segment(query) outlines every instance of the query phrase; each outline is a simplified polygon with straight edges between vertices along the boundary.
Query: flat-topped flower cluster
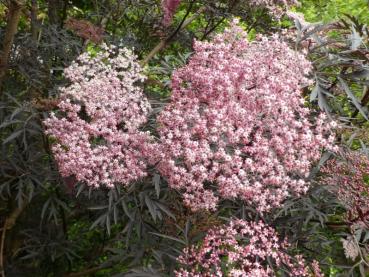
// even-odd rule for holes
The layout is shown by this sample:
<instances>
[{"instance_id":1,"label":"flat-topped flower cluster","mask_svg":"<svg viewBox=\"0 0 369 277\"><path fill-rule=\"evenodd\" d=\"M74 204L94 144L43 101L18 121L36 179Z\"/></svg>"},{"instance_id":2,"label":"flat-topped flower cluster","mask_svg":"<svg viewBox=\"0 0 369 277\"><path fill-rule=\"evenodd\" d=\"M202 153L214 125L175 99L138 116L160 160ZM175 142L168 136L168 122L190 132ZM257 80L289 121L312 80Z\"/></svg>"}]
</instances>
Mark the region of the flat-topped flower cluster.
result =
<instances>
[{"instance_id":1,"label":"flat-topped flower cluster","mask_svg":"<svg viewBox=\"0 0 369 277\"><path fill-rule=\"evenodd\" d=\"M116 47L103 45L102 50L95 55L84 53L64 71L66 78L70 80L71 84L61 89L60 101L58 105L59 111L44 122L47 128L47 133L56 139L53 150L61 175L66 176L75 176L77 180L95 187L102 185L110 187L117 183L127 184L146 175L146 164L144 160L147 143L150 138L148 133L140 131L139 127L146 122L148 114L151 108L141 89L137 84L146 78L141 73L141 69L132 51L127 49L117 49Z\"/></svg>"},{"instance_id":2,"label":"flat-topped flower cluster","mask_svg":"<svg viewBox=\"0 0 369 277\"><path fill-rule=\"evenodd\" d=\"M280 240L274 229L265 225L261 222L249 222L242 220L233 220L228 224L209 230L200 246L194 246L184 249L184 254L177 259L183 265L176 273L176 277L210 277L215 276L220 277L224 276L237 277L245 276L260 277L276 276L275 271L269 266L272 265L277 268L283 266L289 276L308 276L307 271L304 265L304 261L300 256L292 257L285 253L289 243Z\"/></svg>"},{"instance_id":3,"label":"flat-topped flower cluster","mask_svg":"<svg viewBox=\"0 0 369 277\"><path fill-rule=\"evenodd\" d=\"M298 195L307 191L308 185L305 180L312 164L320 158L322 148L333 148L334 135L330 134L331 125L327 124L325 116L321 113L313 123L309 109L305 107L300 87L311 83L306 77L312 67L302 54L296 52L276 36L270 38L260 37L256 42L248 42L244 31L234 22L230 29L219 35L209 42L195 42L193 55L187 65L175 72L172 78L172 91L171 102L158 117L159 131L161 141L158 168L161 174L167 178L169 186L182 192L186 204L194 211L201 209L215 210L219 198L241 199L256 207L258 211L265 212L279 205L292 193Z\"/></svg>"}]
</instances>

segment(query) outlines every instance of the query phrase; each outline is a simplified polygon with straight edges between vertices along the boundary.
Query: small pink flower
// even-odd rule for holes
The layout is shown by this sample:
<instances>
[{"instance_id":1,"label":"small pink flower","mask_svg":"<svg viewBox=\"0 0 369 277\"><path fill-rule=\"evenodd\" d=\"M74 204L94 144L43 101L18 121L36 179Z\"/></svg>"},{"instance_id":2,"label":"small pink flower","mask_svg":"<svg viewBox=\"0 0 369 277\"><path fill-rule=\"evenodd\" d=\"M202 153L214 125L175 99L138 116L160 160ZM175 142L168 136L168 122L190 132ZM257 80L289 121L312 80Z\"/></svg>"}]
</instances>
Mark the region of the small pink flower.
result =
<instances>
[{"instance_id":1,"label":"small pink flower","mask_svg":"<svg viewBox=\"0 0 369 277\"><path fill-rule=\"evenodd\" d=\"M151 108L140 87L135 84L144 79L139 65L136 61L132 51L124 48L118 50L113 46L102 45L103 50L94 57L87 53L83 54L64 71L66 77L72 82L69 86L62 88L58 106L59 110L57 115L53 114L44 121L46 128L46 133L55 138L56 142L52 147L62 177L74 176L76 180L95 187L102 185L111 187L118 183L127 185L131 182L146 176L146 167L145 154L150 147L150 135L139 130L140 126L145 123Z\"/></svg>"},{"instance_id":2,"label":"small pink flower","mask_svg":"<svg viewBox=\"0 0 369 277\"><path fill-rule=\"evenodd\" d=\"M281 205L284 200L292 194L298 195L307 191L309 185L305 180L313 163L319 160L322 148L333 149L334 136L331 131L334 125L327 124L327 119L319 115L315 122L311 120L312 116L309 110L305 107L300 88L312 83L305 75L311 68L310 62L301 54L291 49L277 36L269 38L263 37L254 42L247 42L247 35L240 26L234 23L210 42L195 41L194 46L195 51L187 65L177 70L172 77L172 92L171 101L158 117L160 141L158 148L158 169L163 176L167 178L169 186L182 192L186 204L194 211L201 209L215 209L219 198L231 199L238 198L264 212Z\"/></svg>"},{"instance_id":3,"label":"small pink flower","mask_svg":"<svg viewBox=\"0 0 369 277\"><path fill-rule=\"evenodd\" d=\"M294 257L295 261L285 252L289 244L279 239L274 229L265 225L261 222L249 222L242 220L233 220L227 225L219 226L209 231L200 245L196 246L192 246L183 250L183 254L177 259L181 266L179 270L175 272L176 277L190 276L213 277L211 276L228 276L232 277L241 276L258 276L262 277L275 276L274 272L269 266L268 260L278 267L284 264L289 272L289 276L308 276L304 264L304 260L299 256ZM225 275L225 271L229 273Z\"/></svg>"}]
</instances>

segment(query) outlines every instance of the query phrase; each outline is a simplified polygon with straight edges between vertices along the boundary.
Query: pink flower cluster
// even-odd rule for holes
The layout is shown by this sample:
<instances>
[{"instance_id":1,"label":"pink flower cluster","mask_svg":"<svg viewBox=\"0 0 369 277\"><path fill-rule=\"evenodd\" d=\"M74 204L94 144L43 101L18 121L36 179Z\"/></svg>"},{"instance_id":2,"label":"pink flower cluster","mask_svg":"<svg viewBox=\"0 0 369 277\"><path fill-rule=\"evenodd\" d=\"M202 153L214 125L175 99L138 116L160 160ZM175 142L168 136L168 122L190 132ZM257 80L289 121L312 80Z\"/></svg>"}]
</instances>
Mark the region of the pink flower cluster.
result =
<instances>
[{"instance_id":1,"label":"pink flower cluster","mask_svg":"<svg viewBox=\"0 0 369 277\"><path fill-rule=\"evenodd\" d=\"M328 161L326 165L321 171L326 174L322 181L332 189L334 193L337 193L338 198L346 207L348 211L347 217L352 223L361 222L368 224L369 222L369 160L367 156L357 151L342 151L341 153L342 159L335 159Z\"/></svg>"},{"instance_id":2,"label":"pink flower cluster","mask_svg":"<svg viewBox=\"0 0 369 277\"><path fill-rule=\"evenodd\" d=\"M286 254L286 250L289 245L279 239L274 229L265 225L261 222L249 222L241 220L233 220L227 225L218 227L210 230L205 237L201 245L196 247L194 246L184 249L184 254L179 257L178 262L183 266L175 273L177 277L211 277L215 276L220 277L224 276L237 277L246 276L259 277L276 276L275 269L270 266L281 267L283 265L288 272L288 276L307 276L307 271L304 265L304 261L300 256L292 257Z\"/></svg>"},{"instance_id":3,"label":"pink flower cluster","mask_svg":"<svg viewBox=\"0 0 369 277\"><path fill-rule=\"evenodd\" d=\"M162 8L164 13L163 24L165 26L169 26L176 11L181 1L182 0L162 0Z\"/></svg>"},{"instance_id":4,"label":"pink flower cluster","mask_svg":"<svg viewBox=\"0 0 369 277\"><path fill-rule=\"evenodd\" d=\"M74 176L78 180L86 183L91 186L97 187L103 184L110 187L117 183L127 184L145 176L146 163L143 158L150 138L148 133L140 131L139 127L146 122L147 116L151 108L137 83L145 79L132 51L125 49L117 49L113 46L102 45L102 51L94 55L87 53L83 54L65 70L65 76L71 81L70 85L61 89L60 101L58 105L59 113L53 114L44 122L48 134L57 140L52 149L62 176Z\"/></svg>"},{"instance_id":5,"label":"pink flower cluster","mask_svg":"<svg viewBox=\"0 0 369 277\"><path fill-rule=\"evenodd\" d=\"M318 261L314 260L313 261L311 264L312 272L314 277L324 277L324 273L321 272L320 266Z\"/></svg>"},{"instance_id":6,"label":"pink flower cluster","mask_svg":"<svg viewBox=\"0 0 369 277\"><path fill-rule=\"evenodd\" d=\"M360 254L360 249L355 240L354 236L350 235L346 237L348 238L347 239L341 238L342 246L343 247L346 258L350 259L353 261L357 260L356 259Z\"/></svg>"},{"instance_id":7,"label":"pink flower cluster","mask_svg":"<svg viewBox=\"0 0 369 277\"><path fill-rule=\"evenodd\" d=\"M195 42L194 47L195 52L187 65L175 72L172 78L172 91L171 102L161 113L158 118L160 136L161 140L158 169L167 179L170 187L179 190L183 193L185 204L193 210L206 209L215 209L219 198L233 199L238 198L255 205L258 211L263 212L280 205L291 193L300 194L306 192L308 185L304 179L308 175L312 163L319 159L322 147L331 148L335 137L329 134L331 126L327 124L324 115L320 115L314 124L309 120L310 114L309 109L305 107L300 87L310 83L305 76L311 69L310 63L300 54L292 50L276 36L270 38L262 37L256 42L247 42L246 33L235 23L222 34L217 36L210 42Z\"/></svg>"},{"instance_id":8,"label":"pink flower cluster","mask_svg":"<svg viewBox=\"0 0 369 277\"><path fill-rule=\"evenodd\" d=\"M258 7L264 7L268 9L270 14L278 18L279 18L285 13L285 9L290 7L294 5L298 5L299 4L298 0L250 0L250 5Z\"/></svg>"}]
</instances>

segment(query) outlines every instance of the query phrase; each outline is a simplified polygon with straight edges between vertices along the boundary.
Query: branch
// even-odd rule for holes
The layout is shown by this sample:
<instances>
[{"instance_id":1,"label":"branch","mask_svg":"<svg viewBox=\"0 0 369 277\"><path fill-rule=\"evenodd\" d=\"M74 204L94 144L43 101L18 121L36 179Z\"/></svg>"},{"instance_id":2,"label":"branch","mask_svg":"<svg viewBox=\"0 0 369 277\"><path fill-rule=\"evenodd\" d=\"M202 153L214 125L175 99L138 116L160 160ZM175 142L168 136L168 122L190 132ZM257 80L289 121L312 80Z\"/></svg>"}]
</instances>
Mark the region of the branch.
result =
<instances>
[{"instance_id":1,"label":"branch","mask_svg":"<svg viewBox=\"0 0 369 277\"><path fill-rule=\"evenodd\" d=\"M37 17L38 9L38 5L37 0L32 0L31 5L31 18L30 16L31 22L31 30L32 38L34 42L37 42L38 38L39 28L38 24L39 24Z\"/></svg>"},{"instance_id":2,"label":"branch","mask_svg":"<svg viewBox=\"0 0 369 277\"><path fill-rule=\"evenodd\" d=\"M188 15L191 9L192 5L192 2L187 12L182 21L177 28L171 35L164 39L160 41L158 45L150 51L150 52L146 57L141 63L141 67L147 64L155 55L163 49L170 43L180 30L186 28L189 24L200 16L202 12L206 10L206 7L201 7L194 15L187 19L186 18Z\"/></svg>"},{"instance_id":3,"label":"branch","mask_svg":"<svg viewBox=\"0 0 369 277\"><path fill-rule=\"evenodd\" d=\"M4 253L5 245L6 231L12 229L16 222L16 221L27 205L29 200L25 199L22 204L22 205L17 207L5 220L4 225L2 229L2 233L0 243L0 272L2 277L5 277L4 260Z\"/></svg>"},{"instance_id":4,"label":"branch","mask_svg":"<svg viewBox=\"0 0 369 277\"><path fill-rule=\"evenodd\" d=\"M11 0L8 10L8 18L4 36L3 41L2 52L0 58L0 96L1 94L1 90L2 82L7 72L9 59L12 45L13 45L14 37L17 31L18 24L20 19L22 9L24 4L23 1Z\"/></svg>"},{"instance_id":5,"label":"branch","mask_svg":"<svg viewBox=\"0 0 369 277\"><path fill-rule=\"evenodd\" d=\"M4 256L3 256L5 240L6 236L6 228L7 220L5 220L4 227L2 228L2 232L0 244L0 272L2 277L5 277L4 264Z\"/></svg>"},{"instance_id":6,"label":"branch","mask_svg":"<svg viewBox=\"0 0 369 277\"><path fill-rule=\"evenodd\" d=\"M207 31L206 31L200 39L201 41L203 40L210 34L222 23L223 23L226 18L225 16L223 17L213 26Z\"/></svg>"},{"instance_id":7,"label":"branch","mask_svg":"<svg viewBox=\"0 0 369 277\"><path fill-rule=\"evenodd\" d=\"M203 40L216 29L219 25L223 23L226 18L226 16L223 16L210 30L206 31L200 39L201 41ZM233 2L232 0L228 9L228 13L232 13L234 8L236 7L239 2L240 1L235 0ZM256 22L256 19L255 21L252 25L252 28ZM246 31L249 32L249 29ZM250 29L251 31L251 28Z\"/></svg>"}]
</instances>

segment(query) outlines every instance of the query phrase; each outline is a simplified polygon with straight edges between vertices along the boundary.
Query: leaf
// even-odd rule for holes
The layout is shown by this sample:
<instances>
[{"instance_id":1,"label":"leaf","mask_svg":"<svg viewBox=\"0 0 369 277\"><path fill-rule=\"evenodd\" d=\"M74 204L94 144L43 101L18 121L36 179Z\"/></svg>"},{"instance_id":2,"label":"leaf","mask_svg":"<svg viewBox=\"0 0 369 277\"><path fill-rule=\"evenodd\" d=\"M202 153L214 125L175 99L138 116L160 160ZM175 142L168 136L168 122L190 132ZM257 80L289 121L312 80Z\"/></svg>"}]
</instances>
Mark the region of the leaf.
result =
<instances>
[{"instance_id":1,"label":"leaf","mask_svg":"<svg viewBox=\"0 0 369 277\"><path fill-rule=\"evenodd\" d=\"M297 41L299 43L304 40L311 36L312 35L325 29L329 26L328 25L319 23L317 23L315 27L310 31L305 34L302 38Z\"/></svg>"},{"instance_id":2,"label":"leaf","mask_svg":"<svg viewBox=\"0 0 369 277\"><path fill-rule=\"evenodd\" d=\"M297 30L301 32L302 28L302 26L299 20L298 19L294 19L295 26Z\"/></svg>"},{"instance_id":3,"label":"leaf","mask_svg":"<svg viewBox=\"0 0 369 277\"><path fill-rule=\"evenodd\" d=\"M347 140L347 144L351 147L353 142L357 135L357 134L355 131L350 137L348 141Z\"/></svg>"},{"instance_id":4,"label":"leaf","mask_svg":"<svg viewBox=\"0 0 369 277\"><path fill-rule=\"evenodd\" d=\"M4 128L8 126L14 124L23 122L20 120L7 120L9 121L4 121L0 126L0 128Z\"/></svg>"},{"instance_id":5,"label":"leaf","mask_svg":"<svg viewBox=\"0 0 369 277\"><path fill-rule=\"evenodd\" d=\"M159 202L155 202L157 207L170 217L174 219L175 220L176 220L175 216L166 206Z\"/></svg>"},{"instance_id":6,"label":"leaf","mask_svg":"<svg viewBox=\"0 0 369 277\"><path fill-rule=\"evenodd\" d=\"M154 221L156 221L157 214L155 205L153 201L147 196L149 195L145 195L145 202Z\"/></svg>"},{"instance_id":7,"label":"leaf","mask_svg":"<svg viewBox=\"0 0 369 277\"><path fill-rule=\"evenodd\" d=\"M157 197L159 200L160 192L160 175L158 174L154 174L153 181L153 183L155 187Z\"/></svg>"},{"instance_id":8,"label":"leaf","mask_svg":"<svg viewBox=\"0 0 369 277\"><path fill-rule=\"evenodd\" d=\"M369 240L369 232L367 231L363 239L363 243L364 243Z\"/></svg>"},{"instance_id":9,"label":"leaf","mask_svg":"<svg viewBox=\"0 0 369 277\"><path fill-rule=\"evenodd\" d=\"M349 73L342 75L346 78L348 78L354 80L358 80L363 78L367 78L369 75L369 69L364 68L364 69L359 70Z\"/></svg>"},{"instance_id":10,"label":"leaf","mask_svg":"<svg viewBox=\"0 0 369 277\"><path fill-rule=\"evenodd\" d=\"M117 224L118 222L118 216L119 212L116 206L117 205L114 205L113 210L113 214L114 224Z\"/></svg>"},{"instance_id":11,"label":"leaf","mask_svg":"<svg viewBox=\"0 0 369 277\"><path fill-rule=\"evenodd\" d=\"M332 155L333 154L329 152L325 152L321 157L320 161L319 159L318 168L319 168L324 165L324 164Z\"/></svg>"},{"instance_id":12,"label":"leaf","mask_svg":"<svg viewBox=\"0 0 369 277\"><path fill-rule=\"evenodd\" d=\"M57 198L55 198L55 203L67 212L70 212L70 210L66 202L63 201Z\"/></svg>"},{"instance_id":13,"label":"leaf","mask_svg":"<svg viewBox=\"0 0 369 277\"><path fill-rule=\"evenodd\" d=\"M84 189L85 187L85 184L81 184L78 188L76 195L77 198Z\"/></svg>"},{"instance_id":14,"label":"leaf","mask_svg":"<svg viewBox=\"0 0 369 277\"><path fill-rule=\"evenodd\" d=\"M355 234L354 234L357 241L360 241L363 230L364 229L360 229L356 230Z\"/></svg>"},{"instance_id":15,"label":"leaf","mask_svg":"<svg viewBox=\"0 0 369 277\"><path fill-rule=\"evenodd\" d=\"M320 88L319 84L317 84L312 91L310 95L310 102L312 102L317 98L319 90L320 90Z\"/></svg>"},{"instance_id":16,"label":"leaf","mask_svg":"<svg viewBox=\"0 0 369 277\"><path fill-rule=\"evenodd\" d=\"M318 92L318 105L320 108L322 110L328 113L330 113L331 110L328 104L324 94L323 94L320 89Z\"/></svg>"},{"instance_id":17,"label":"leaf","mask_svg":"<svg viewBox=\"0 0 369 277\"><path fill-rule=\"evenodd\" d=\"M367 155L368 155L368 149L364 142L360 139L359 140L360 144L363 152Z\"/></svg>"},{"instance_id":18,"label":"leaf","mask_svg":"<svg viewBox=\"0 0 369 277\"><path fill-rule=\"evenodd\" d=\"M128 209L128 207L124 199L123 200L123 197L121 201L123 210L127 216L128 216L131 221L135 220L134 219L132 215L130 213Z\"/></svg>"},{"instance_id":19,"label":"leaf","mask_svg":"<svg viewBox=\"0 0 369 277\"><path fill-rule=\"evenodd\" d=\"M164 238L178 242L184 245L186 245L186 244L183 240L170 236L162 234L151 232L150 232L151 234Z\"/></svg>"},{"instance_id":20,"label":"leaf","mask_svg":"<svg viewBox=\"0 0 369 277\"><path fill-rule=\"evenodd\" d=\"M351 48L350 46L351 50L357 50L361 44L362 43L362 39L360 35L355 29L355 28L352 27L352 32L350 36Z\"/></svg>"},{"instance_id":21,"label":"leaf","mask_svg":"<svg viewBox=\"0 0 369 277\"><path fill-rule=\"evenodd\" d=\"M110 218L109 214L106 214L106 227L108 235L110 236L111 232L111 225Z\"/></svg>"},{"instance_id":22,"label":"leaf","mask_svg":"<svg viewBox=\"0 0 369 277\"><path fill-rule=\"evenodd\" d=\"M351 91L347 84L342 78L338 77L339 80L344 90L348 96L352 101L355 106L363 116L366 120L369 120L366 114L361 105L358 101L354 95Z\"/></svg>"},{"instance_id":23,"label":"leaf","mask_svg":"<svg viewBox=\"0 0 369 277\"><path fill-rule=\"evenodd\" d=\"M20 102L14 97L10 94L9 93L5 93L7 97L13 101L13 103L14 103L18 106L20 106L18 107L22 106Z\"/></svg>"},{"instance_id":24,"label":"leaf","mask_svg":"<svg viewBox=\"0 0 369 277\"><path fill-rule=\"evenodd\" d=\"M4 196L4 192L5 193L9 196L11 196L10 187L11 180L4 182L1 184L0 185L0 198L3 198L1 199L5 200L8 198Z\"/></svg>"},{"instance_id":25,"label":"leaf","mask_svg":"<svg viewBox=\"0 0 369 277\"><path fill-rule=\"evenodd\" d=\"M48 198L46 202L44 203L41 214L41 219L43 219L45 215L46 211L48 208L51 201L51 198Z\"/></svg>"},{"instance_id":26,"label":"leaf","mask_svg":"<svg viewBox=\"0 0 369 277\"><path fill-rule=\"evenodd\" d=\"M8 144L6 143L10 142L15 139L22 134L24 130L22 129L20 130L18 130L14 132L3 141L3 144Z\"/></svg>"},{"instance_id":27,"label":"leaf","mask_svg":"<svg viewBox=\"0 0 369 277\"><path fill-rule=\"evenodd\" d=\"M187 241L188 244L188 238L191 226L191 223L189 219L187 219L184 231L184 235Z\"/></svg>"},{"instance_id":28,"label":"leaf","mask_svg":"<svg viewBox=\"0 0 369 277\"><path fill-rule=\"evenodd\" d=\"M152 250L154 258L160 265L165 266L162 256L163 256L163 253L161 251L153 250Z\"/></svg>"},{"instance_id":29,"label":"leaf","mask_svg":"<svg viewBox=\"0 0 369 277\"><path fill-rule=\"evenodd\" d=\"M104 221L105 223L107 214L102 214L104 215L99 216L97 220L96 219L90 227L90 230L92 230L98 225L102 225Z\"/></svg>"},{"instance_id":30,"label":"leaf","mask_svg":"<svg viewBox=\"0 0 369 277\"><path fill-rule=\"evenodd\" d=\"M363 263L362 262L359 266L360 273L362 277L366 277L367 275L366 276L366 271Z\"/></svg>"},{"instance_id":31,"label":"leaf","mask_svg":"<svg viewBox=\"0 0 369 277\"><path fill-rule=\"evenodd\" d=\"M108 206L108 210L111 211L113 204L113 190L110 190L108 194L109 197L108 198L109 201L107 202L109 203Z\"/></svg>"},{"instance_id":32,"label":"leaf","mask_svg":"<svg viewBox=\"0 0 369 277\"><path fill-rule=\"evenodd\" d=\"M24 112L24 107L22 106L17 108L16 108L11 115L10 118L12 120L19 114L23 112Z\"/></svg>"}]
</instances>

